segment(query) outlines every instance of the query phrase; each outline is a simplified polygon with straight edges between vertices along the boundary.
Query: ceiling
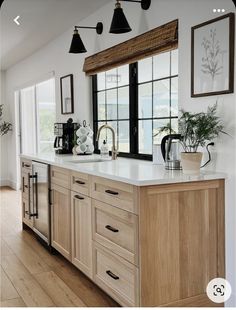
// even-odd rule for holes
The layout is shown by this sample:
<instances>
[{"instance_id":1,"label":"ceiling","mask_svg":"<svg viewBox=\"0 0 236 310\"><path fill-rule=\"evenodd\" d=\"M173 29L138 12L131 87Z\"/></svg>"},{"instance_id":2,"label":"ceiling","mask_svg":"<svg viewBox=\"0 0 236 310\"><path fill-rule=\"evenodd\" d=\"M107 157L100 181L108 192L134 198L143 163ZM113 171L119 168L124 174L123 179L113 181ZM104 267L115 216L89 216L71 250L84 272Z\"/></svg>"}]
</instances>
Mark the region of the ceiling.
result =
<instances>
[{"instance_id":1,"label":"ceiling","mask_svg":"<svg viewBox=\"0 0 236 310\"><path fill-rule=\"evenodd\" d=\"M37 50L82 20L93 13L111 0L5 0L1 6L0 15L0 56L1 70L5 70L25 58L29 56ZM15 25L14 18L20 15L20 26Z\"/></svg>"}]
</instances>

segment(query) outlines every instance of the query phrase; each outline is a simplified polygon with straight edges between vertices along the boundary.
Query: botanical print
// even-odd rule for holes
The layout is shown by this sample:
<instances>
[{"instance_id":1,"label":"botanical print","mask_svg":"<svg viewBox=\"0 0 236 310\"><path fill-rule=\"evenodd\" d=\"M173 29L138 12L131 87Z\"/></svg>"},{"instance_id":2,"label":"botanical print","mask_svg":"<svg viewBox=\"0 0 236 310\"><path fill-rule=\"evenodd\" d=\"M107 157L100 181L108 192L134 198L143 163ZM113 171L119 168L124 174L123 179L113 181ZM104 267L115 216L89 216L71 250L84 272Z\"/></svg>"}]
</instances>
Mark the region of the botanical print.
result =
<instances>
[{"instance_id":1,"label":"botanical print","mask_svg":"<svg viewBox=\"0 0 236 310\"><path fill-rule=\"evenodd\" d=\"M204 49L205 54L202 58L202 68L201 70L203 73L211 76L213 83L216 76L222 74L222 71L223 67L221 61L221 56L223 51L221 50L219 41L217 38L216 28L210 30L210 34L209 38L204 37L203 40L202 45Z\"/></svg>"},{"instance_id":2,"label":"botanical print","mask_svg":"<svg viewBox=\"0 0 236 310\"><path fill-rule=\"evenodd\" d=\"M230 30L233 26L233 15L228 14L221 18L214 20L192 27L192 97L201 96L228 93L233 91L232 84L233 79L232 74L232 69L230 72L230 64L232 67L232 51L229 45L233 44L233 36Z\"/></svg>"}]
</instances>

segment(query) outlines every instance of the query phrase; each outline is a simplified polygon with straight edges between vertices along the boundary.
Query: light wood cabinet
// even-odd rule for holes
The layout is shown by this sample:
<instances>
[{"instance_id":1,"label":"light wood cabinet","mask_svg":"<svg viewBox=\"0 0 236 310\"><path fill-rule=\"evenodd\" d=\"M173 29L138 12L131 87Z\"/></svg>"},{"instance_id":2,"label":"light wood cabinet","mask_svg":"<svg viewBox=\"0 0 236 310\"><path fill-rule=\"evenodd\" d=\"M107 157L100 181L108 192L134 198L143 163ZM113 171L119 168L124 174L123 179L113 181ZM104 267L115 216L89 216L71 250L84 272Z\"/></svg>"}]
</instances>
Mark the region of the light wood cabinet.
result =
<instances>
[{"instance_id":1,"label":"light wood cabinet","mask_svg":"<svg viewBox=\"0 0 236 310\"><path fill-rule=\"evenodd\" d=\"M89 196L90 194L90 176L86 174L78 172L72 172L71 177L71 190L82 194L85 195Z\"/></svg>"},{"instance_id":2,"label":"light wood cabinet","mask_svg":"<svg viewBox=\"0 0 236 310\"><path fill-rule=\"evenodd\" d=\"M71 260L71 205L70 201L71 199L70 194L70 190L52 183L51 186L52 201L51 210L51 232L52 246L65 257L69 260Z\"/></svg>"},{"instance_id":3,"label":"light wood cabinet","mask_svg":"<svg viewBox=\"0 0 236 310\"><path fill-rule=\"evenodd\" d=\"M32 172L32 164L31 160L21 159L21 182L22 202L22 222L26 225L31 228L33 227L33 218L30 218L30 210L32 205L32 201L31 188L30 176Z\"/></svg>"},{"instance_id":4,"label":"light wood cabinet","mask_svg":"<svg viewBox=\"0 0 236 310\"><path fill-rule=\"evenodd\" d=\"M72 263L77 267L89 277L92 278L92 230L91 207L91 198L76 192L71 191L71 204L72 210L71 214L72 250Z\"/></svg>"},{"instance_id":5,"label":"light wood cabinet","mask_svg":"<svg viewBox=\"0 0 236 310\"><path fill-rule=\"evenodd\" d=\"M124 183L106 179L98 177L92 177L91 186L91 196L95 199L133 213L138 214L138 205L137 201L138 197L138 191L137 193L138 188L132 185Z\"/></svg>"},{"instance_id":6,"label":"light wood cabinet","mask_svg":"<svg viewBox=\"0 0 236 310\"><path fill-rule=\"evenodd\" d=\"M93 199L92 204L93 235L93 239L99 243L125 259L138 266L138 216L136 215L112 206Z\"/></svg>"},{"instance_id":7,"label":"light wood cabinet","mask_svg":"<svg viewBox=\"0 0 236 310\"><path fill-rule=\"evenodd\" d=\"M123 306L149 307L166 306L187 307L210 306L220 306L210 301L205 293L207 284L212 278L225 277L224 194L224 180L214 180L140 187L55 167L51 167L51 179L52 201L51 216L52 246L62 254L113 298ZM23 205L23 222L30 226L29 220L26 216L30 200L30 184L27 188L27 176L30 169L30 162L25 161L26 166L22 165Z\"/></svg>"},{"instance_id":8,"label":"light wood cabinet","mask_svg":"<svg viewBox=\"0 0 236 310\"><path fill-rule=\"evenodd\" d=\"M51 182L65 188L70 189L70 171L66 169L62 168L54 167L56 166L51 166Z\"/></svg>"},{"instance_id":9,"label":"light wood cabinet","mask_svg":"<svg viewBox=\"0 0 236 310\"><path fill-rule=\"evenodd\" d=\"M140 250L140 306L148 307L169 305L178 306L186 305L191 306L217 306L208 299L205 292L208 282L212 279L218 277L225 278L224 261L224 180L219 180L144 187L140 191L140 224L139 240Z\"/></svg>"},{"instance_id":10,"label":"light wood cabinet","mask_svg":"<svg viewBox=\"0 0 236 310\"><path fill-rule=\"evenodd\" d=\"M30 218L29 214L30 212L30 207L29 202L30 204L29 200L22 198L22 222L28 226L28 227L32 228L33 226L33 218Z\"/></svg>"},{"instance_id":11,"label":"light wood cabinet","mask_svg":"<svg viewBox=\"0 0 236 310\"><path fill-rule=\"evenodd\" d=\"M139 289L138 268L112 252L94 242L93 245L93 262L94 266L93 271L94 274L93 278L96 283L111 296L121 304L121 305L130 307L139 305Z\"/></svg>"}]
</instances>

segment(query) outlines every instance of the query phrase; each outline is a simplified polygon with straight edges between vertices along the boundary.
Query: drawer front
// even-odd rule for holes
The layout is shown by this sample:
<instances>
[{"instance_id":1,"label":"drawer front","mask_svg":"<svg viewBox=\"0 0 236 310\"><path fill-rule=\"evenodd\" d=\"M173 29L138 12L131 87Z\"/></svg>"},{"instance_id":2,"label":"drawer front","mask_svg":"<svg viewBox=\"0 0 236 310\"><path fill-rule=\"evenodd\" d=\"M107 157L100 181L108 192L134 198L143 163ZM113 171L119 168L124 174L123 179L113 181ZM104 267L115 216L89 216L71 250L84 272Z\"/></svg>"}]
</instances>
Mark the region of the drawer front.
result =
<instances>
[{"instance_id":1,"label":"drawer front","mask_svg":"<svg viewBox=\"0 0 236 310\"><path fill-rule=\"evenodd\" d=\"M33 218L30 219L29 216L30 209L29 205L29 201L23 198L22 199L22 219L23 223L24 223L31 228L33 227Z\"/></svg>"},{"instance_id":2,"label":"drawer front","mask_svg":"<svg viewBox=\"0 0 236 310\"><path fill-rule=\"evenodd\" d=\"M135 186L128 184L120 182L110 180L98 177L92 177L91 188L91 192L92 198L96 199L109 204L128 211L137 214L137 190Z\"/></svg>"},{"instance_id":3,"label":"drawer front","mask_svg":"<svg viewBox=\"0 0 236 310\"><path fill-rule=\"evenodd\" d=\"M21 159L21 164L22 172L25 171L26 173L31 171L32 169L32 161L30 160L25 159Z\"/></svg>"},{"instance_id":4,"label":"drawer front","mask_svg":"<svg viewBox=\"0 0 236 310\"><path fill-rule=\"evenodd\" d=\"M61 186L67 189L70 189L70 171L66 169L60 168L53 166L51 168L51 183Z\"/></svg>"},{"instance_id":5,"label":"drawer front","mask_svg":"<svg viewBox=\"0 0 236 310\"><path fill-rule=\"evenodd\" d=\"M21 180L22 197L23 199L28 200L32 199L32 197L30 197L30 181L29 176L30 172L22 172L21 178L22 182Z\"/></svg>"},{"instance_id":6,"label":"drawer front","mask_svg":"<svg viewBox=\"0 0 236 310\"><path fill-rule=\"evenodd\" d=\"M96 283L123 306L138 306L138 268L116 255L111 253L104 248L100 246L94 241L93 246L94 271L93 276L95 283Z\"/></svg>"},{"instance_id":7,"label":"drawer front","mask_svg":"<svg viewBox=\"0 0 236 310\"><path fill-rule=\"evenodd\" d=\"M80 193L84 195L89 196L90 192L90 187L89 176L86 174L78 172L72 172L71 179L71 190L72 190L76 192Z\"/></svg>"},{"instance_id":8,"label":"drawer front","mask_svg":"<svg viewBox=\"0 0 236 310\"><path fill-rule=\"evenodd\" d=\"M128 212L112 206L93 199L92 204L92 211L93 233L93 239L107 248L134 264L138 265L138 216Z\"/></svg>"}]
</instances>

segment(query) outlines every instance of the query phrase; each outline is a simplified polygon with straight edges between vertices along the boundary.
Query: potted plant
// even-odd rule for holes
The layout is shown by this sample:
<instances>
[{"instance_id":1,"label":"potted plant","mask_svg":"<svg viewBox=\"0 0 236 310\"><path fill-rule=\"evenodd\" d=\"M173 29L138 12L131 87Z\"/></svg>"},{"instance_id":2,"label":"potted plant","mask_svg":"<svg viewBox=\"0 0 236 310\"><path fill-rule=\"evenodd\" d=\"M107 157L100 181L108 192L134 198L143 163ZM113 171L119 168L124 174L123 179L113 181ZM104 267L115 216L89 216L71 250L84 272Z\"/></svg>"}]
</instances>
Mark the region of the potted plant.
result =
<instances>
[{"instance_id":1,"label":"potted plant","mask_svg":"<svg viewBox=\"0 0 236 310\"><path fill-rule=\"evenodd\" d=\"M12 130L12 124L8 122L4 121L2 121L3 111L3 106L4 105L0 104L0 135L2 136L6 134L10 131Z\"/></svg>"},{"instance_id":2,"label":"potted plant","mask_svg":"<svg viewBox=\"0 0 236 310\"><path fill-rule=\"evenodd\" d=\"M201 165L202 157L203 156L202 152L198 152L198 148L206 146L207 143L213 140L218 137L220 133L227 134L223 131L224 127L220 118L216 115L217 109L217 103L213 106L208 108L206 113L203 112L199 113L192 113L181 110L182 115L179 119L179 132L182 136L181 144L184 150L181 154L181 161L184 174L199 174Z\"/></svg>"}]
</instances>

